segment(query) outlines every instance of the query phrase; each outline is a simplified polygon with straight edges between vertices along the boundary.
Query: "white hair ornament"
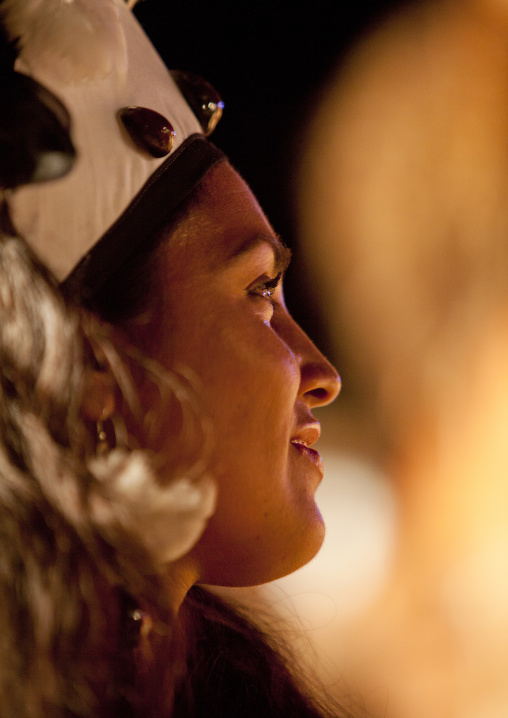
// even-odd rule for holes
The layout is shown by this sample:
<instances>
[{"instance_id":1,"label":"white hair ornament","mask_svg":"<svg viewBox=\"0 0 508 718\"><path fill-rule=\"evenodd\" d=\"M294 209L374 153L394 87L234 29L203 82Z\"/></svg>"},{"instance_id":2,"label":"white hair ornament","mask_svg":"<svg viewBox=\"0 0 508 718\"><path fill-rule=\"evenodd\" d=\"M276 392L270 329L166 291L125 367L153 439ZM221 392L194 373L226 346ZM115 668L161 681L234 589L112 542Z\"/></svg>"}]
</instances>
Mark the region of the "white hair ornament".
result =
<instances>
[{"instance_id":1,"label":"white hair ornament","mask_svg":"<svg viewBox=\"0 0 508 718\"><path fill-rule=\"evenodd\" d=\"M23 433L30 437L30 453L32 464L36 467L38 483L43 494L54 509L75 529L86 543L96 532L120 553L128 548L128 536L146 549L155 565L159 568L187 553L198 540L215 508L217 490L213 479L206 473L177 477L166 485L161 485L156 478L147 453L140 450L130 452L117 448L103 457L91 459L87 467L94 480L88 484L85 502L82 482L66 459L65 454L51 438L41 418L29 413L22 419L21 426ZM9 461L0 449L0 472L3 477L1 488L2 500L7 500L11 472L5 469ZM28 493L30 484L22 482Z\"/></svg>"},{"instance_id":2,"label":"white hair ornament","mask_svg":"<svg viewBox=\"0 0 508 718\"><path fill-rule=\"evenodd\" d=\"M139 450L131 452L115 449L102 458L92 459L89 464L90 471L101 483L106 492L96 493L91 497L90 508L94 521L101 526L107 540L114 544L117 527L136 534L159 565L173 561L188 552L199 538L215 508L216 486L210 475L202 474L199 478L179 477L166 486L161 486L157 481L145 452Z\"/></svg>"}]
</instances>

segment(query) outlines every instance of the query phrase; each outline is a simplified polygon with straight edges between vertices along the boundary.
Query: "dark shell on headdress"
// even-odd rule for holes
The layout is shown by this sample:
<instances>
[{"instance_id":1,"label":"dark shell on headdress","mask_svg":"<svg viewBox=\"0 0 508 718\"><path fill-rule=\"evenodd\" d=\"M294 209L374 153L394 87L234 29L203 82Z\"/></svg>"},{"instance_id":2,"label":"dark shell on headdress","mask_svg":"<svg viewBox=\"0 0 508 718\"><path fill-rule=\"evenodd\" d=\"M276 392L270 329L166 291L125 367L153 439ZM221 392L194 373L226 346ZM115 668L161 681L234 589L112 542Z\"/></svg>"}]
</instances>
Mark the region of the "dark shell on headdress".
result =
<instances>
[{"instance_id":1,"label":"dark shell on headdress","mask_svg":"<svg viewBox=\"0 0 508 718\"><path fill-rule=\"evenodd\" d=\"M189 72L185 72L177 70L172 70L171 74L177 85L199 121L205 136L209 136L214 130L222 115L224 104L220 95L211 84L199 76Z\"/></svg>"},{"instance_id":2,"label":"dark shell on headdress","mask_svg":"<svg viewBox=\"0 0 508 718\"><path fill-rule=\"evenodd\" d=\"M131 138L139 147L154 157L159 158L166 156L171 150L173 146L175 136L175 132L172 125L164 116L157 112L148 108L141 107L129 106L120 110L119 116Z\"/></svg>"}]
</instances>

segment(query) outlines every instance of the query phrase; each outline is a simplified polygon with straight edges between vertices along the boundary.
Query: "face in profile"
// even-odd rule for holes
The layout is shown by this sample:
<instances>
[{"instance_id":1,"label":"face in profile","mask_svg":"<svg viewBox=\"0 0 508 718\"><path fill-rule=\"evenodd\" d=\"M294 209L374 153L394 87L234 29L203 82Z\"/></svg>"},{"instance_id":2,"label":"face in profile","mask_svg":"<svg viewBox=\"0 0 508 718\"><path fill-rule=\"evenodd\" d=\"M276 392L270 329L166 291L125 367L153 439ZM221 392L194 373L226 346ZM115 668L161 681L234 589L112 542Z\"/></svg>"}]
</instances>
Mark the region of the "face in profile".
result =
<instances>
[{"instance_id":1,"label":"face in profile","mask_svg":"<svg viewBox=\"0 0 508 718\"><path fill-rule=\"evenodd\" d=\"M200 397L212 427L214 445L208 469L218 483L218 506L203 535L189 556L200 582L221 585L250 585L269 581L295 570L313 557L322 543L325 529L313 496L324 474L319 454L311 447L319 436L319 428L311 409L331 402L338 394L340 383L336 372L289 315L283 300L282 277L288 262L288 252L276 236L247 186L226 162L213 169L204 179L200 199L164 240L160 250L159 272L154 293L154 317L140 329L136 340L145 352L166 368L185 367L199 380ZM168 442L172 418L159 417L168 427Z\"/></svg>"}]
</instances>

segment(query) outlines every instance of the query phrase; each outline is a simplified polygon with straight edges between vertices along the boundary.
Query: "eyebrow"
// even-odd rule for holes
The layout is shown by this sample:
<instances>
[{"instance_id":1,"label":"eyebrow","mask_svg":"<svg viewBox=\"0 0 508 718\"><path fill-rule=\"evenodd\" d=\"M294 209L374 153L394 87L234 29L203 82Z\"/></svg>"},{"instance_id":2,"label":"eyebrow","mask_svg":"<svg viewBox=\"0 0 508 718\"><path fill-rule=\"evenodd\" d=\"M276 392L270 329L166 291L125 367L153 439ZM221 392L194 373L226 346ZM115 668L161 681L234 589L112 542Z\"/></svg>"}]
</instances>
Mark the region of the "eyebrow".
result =
<instances>
[{"instance_id":1,"label":"eyebrow","mask_svg":"<svg viewBox=\"0 0 508 718\"><path fill-rule=\"evenodd\" d=\"M235 248L233 252L228 256L227 261L230 262L237 260L241 256L254 250L262 244L267 244L272 250L274 254L274 272L284 274L290 264L292 253L290 249L285 244L279 235L268 234L257 235L253 238L248 239Z\"/></svg>"}]
</instances>

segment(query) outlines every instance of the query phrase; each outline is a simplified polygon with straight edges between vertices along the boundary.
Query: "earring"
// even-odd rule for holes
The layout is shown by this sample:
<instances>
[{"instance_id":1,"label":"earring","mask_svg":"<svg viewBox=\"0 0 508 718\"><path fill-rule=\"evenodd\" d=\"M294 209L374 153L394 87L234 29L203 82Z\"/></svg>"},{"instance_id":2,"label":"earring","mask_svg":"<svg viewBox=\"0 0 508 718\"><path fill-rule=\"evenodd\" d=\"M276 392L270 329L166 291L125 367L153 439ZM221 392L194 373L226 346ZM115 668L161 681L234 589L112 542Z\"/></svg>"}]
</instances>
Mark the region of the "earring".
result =
<instances>
[{"instance_id":1,"label":"earring","mask_svg":"<svg viewBox=\"0 0 508 718\"><path fill-rule=\"evenodd\" d=\"M110 450L109 443L108 445L107 435L104 429L103 422L100 418L96 425L97 433L96 456L97 458L101 458L108 454Z\"/></svg>"}]
</instances>

